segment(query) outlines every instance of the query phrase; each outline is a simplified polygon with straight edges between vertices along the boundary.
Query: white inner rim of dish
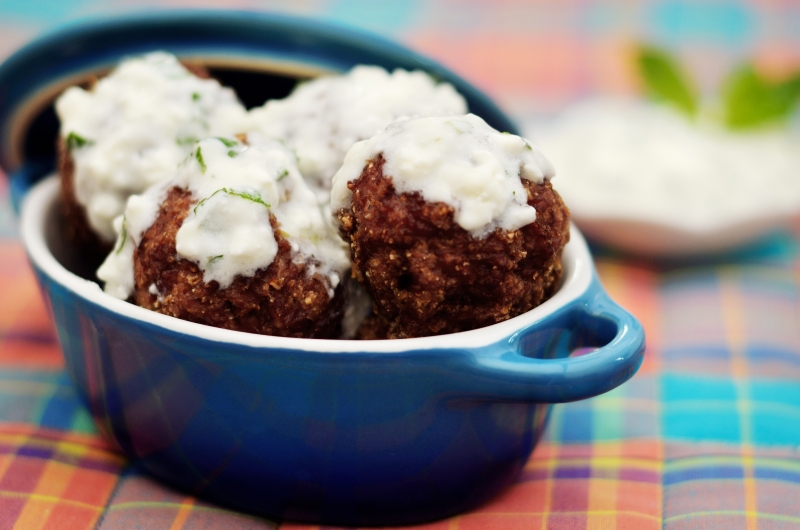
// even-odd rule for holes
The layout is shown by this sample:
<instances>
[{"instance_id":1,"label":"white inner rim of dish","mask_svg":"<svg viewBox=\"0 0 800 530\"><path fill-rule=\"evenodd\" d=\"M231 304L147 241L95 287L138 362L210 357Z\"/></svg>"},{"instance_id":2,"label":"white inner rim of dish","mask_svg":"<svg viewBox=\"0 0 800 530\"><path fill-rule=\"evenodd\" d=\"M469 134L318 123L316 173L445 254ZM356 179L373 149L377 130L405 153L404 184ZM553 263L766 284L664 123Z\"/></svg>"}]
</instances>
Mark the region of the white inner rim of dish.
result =
<instances>
[{"instance_id":1,"label":"white inner rim of dish","mask_svg":"<svg viewBox=\"0 0 800 530\"><path fill-rule=\"evenodd\" d=\"M24 245L33 264L47 276L85 300L122 316L197 338L257 348L282 349L336 353L391 353L412 350L455 349L472 349L509 340L518 332L542 320L581 296L590 286L593 274L592 259L584 238L574 225L570 226L571 240L565 247L562 255L563 273L561 286L554 296L539 306L519 316L497 324L465 332L421 338L361 341L349 340L307 339L259 335L218 328L182 320L145 309L105 294L97 283L82 278L69 271L55 258L47 243L48 231L58 228L46 222L58 202L60 184L57 176L50 176L35 185L28 193L23 203L21 219L21 232Z\"/></svg>"}]
</instances>

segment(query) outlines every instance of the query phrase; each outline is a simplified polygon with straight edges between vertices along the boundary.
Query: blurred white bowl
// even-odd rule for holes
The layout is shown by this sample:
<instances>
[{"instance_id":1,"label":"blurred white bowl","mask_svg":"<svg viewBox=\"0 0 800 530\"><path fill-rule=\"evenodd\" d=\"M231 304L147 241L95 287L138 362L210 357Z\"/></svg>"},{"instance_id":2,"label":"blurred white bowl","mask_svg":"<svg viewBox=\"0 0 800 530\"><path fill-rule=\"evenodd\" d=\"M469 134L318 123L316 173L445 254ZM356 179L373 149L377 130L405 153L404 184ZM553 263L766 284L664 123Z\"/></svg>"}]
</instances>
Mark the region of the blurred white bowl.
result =
<instances>
[{"instance_id":1,"label":"blurred white bowl","mask_svg":"<svg viewBox=\"0 0 800 530\"><path fill-rule=\"evenodd\" d=\"M739 247L788 224L800 214L800 136L787 129L772 129L741 133L726 130L707 119L691 120L668 107L637 100L595 98L574 105L552 120L529 121L524 130L556 167L554 185L571 209L574 221L590 239L630 253L658 257L681 257L717 253Z\"/></svg>"}]
</instances>

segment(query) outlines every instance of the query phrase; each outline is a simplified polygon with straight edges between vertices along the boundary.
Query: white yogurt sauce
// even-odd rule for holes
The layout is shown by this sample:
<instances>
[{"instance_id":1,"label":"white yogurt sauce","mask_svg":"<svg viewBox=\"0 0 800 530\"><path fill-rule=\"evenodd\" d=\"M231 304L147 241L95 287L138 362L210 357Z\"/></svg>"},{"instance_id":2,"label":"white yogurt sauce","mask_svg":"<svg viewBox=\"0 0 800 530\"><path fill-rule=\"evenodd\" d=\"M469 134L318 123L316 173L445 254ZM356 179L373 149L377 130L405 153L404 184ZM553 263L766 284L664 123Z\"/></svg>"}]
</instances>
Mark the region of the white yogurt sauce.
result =
<instances>
[{"instance_id":1,"label":"white yogurt sauce","mask_svg":"<svg viewBox=\"0 0 800 530\"><path fill-rule=\"evenodd\" d=\"M248 145L226 138L210 138L197 143L171 179L149 189L144 194L130 196L124 215L114 220L118 237L115 248L98 271L98 277L105 282L105 292L120 298L128 298L133 292L133 251L138 246L145 231L151 226L168 191L174 186L189 189L197 201L176 234L176 249L179 257L192 261L203 271L205 282L217 281L223 290L238 276L252 276L257 270L269 267L279 248L268 216L271 211L280 225L281 235L288 240L298 263L312 261L310 273L318 272L330 279L329 296L333 297L335 289L350 266L345 244L331 229L316 201L316 197L304 181L297 168L294 155L278 142L251 132L247 137Z\"/></svg>"},{"instance_id":2,"label":"white yogurt sauce","mask_svg":"<svg viewBox=\"0 0 800 530\"><path fill-rule=\"evenodd\" d=\"M154 52L141 57L126 60L88 91L75 87L68 88L56 103L56 110L61 121L61 136L70 146L75 169L74 178L77 202L85 208L90 225L104 241L111 242L115 236L112 221L121 214L130 195L142 192L151 185L172 177L176 167L188 154L197 140L210 136L228 136L243 131L247 113L231 89L224 88L214 79L200 79L186 70L174 56L164 52Z\"/></svg>"},{"instance_id":3,"label":"white yogurt sauce","mask_svg":"<svg viewBox=\"0 0 800 530\"><path fill-rule=\"evenodd\" d=\"M539 183L554 176L554 170L545 157L522 137L496 131L477 116L469 114L462 116L435 116L409 119L391 124L381 133L368 140L357 143L347 153L344 164L334 177L331 195L331 209L335 212L350 206L351 194L346 184L358 178L367 162L382 154L384 160L383 175L392 179L397 193L419 192L427 202L442 202L454 208L454 221L478 238L496 228L515 230L536 220L536 210L527 204L527 195L520 178Z\"/></svg>"},{"instance_id":4,"label":"white yogurt sauce","mask_svg":"<svg viewBox=\"0 0 800 530\"><path fill-rule=\"evenodd\" d=\"M272 138L281 139L297 153L300 172L320 191L321 202L325 202L331 179L341 165L348 150L356 142L370 138L400 118L436 114L463 114L467 112L466 100L449 84L436 82L424 72L397 69L391 74L378 66L355 66L347 75L320 78L299 85L290 96L282 100L270 100L264 106L250 111L250 129L260 131Z\"/></svg>"},{"instance_id":5,"label":"white yogurt sauce","mask_svg":"<svg viewBox=\"0 0 800 530\"><path fill-rule=\"evenodd\" d=\"M574 106L550 124L531 124L529 132L560 170L559 192L576 216L633 219L665 224L688 230L711 230L750 218L798 210L800 203L800 137L785 130L770 130L755 132L731 132L704 121L694 123L670 108L642 101L598 98Z\"/></svg>"}]
</instances>

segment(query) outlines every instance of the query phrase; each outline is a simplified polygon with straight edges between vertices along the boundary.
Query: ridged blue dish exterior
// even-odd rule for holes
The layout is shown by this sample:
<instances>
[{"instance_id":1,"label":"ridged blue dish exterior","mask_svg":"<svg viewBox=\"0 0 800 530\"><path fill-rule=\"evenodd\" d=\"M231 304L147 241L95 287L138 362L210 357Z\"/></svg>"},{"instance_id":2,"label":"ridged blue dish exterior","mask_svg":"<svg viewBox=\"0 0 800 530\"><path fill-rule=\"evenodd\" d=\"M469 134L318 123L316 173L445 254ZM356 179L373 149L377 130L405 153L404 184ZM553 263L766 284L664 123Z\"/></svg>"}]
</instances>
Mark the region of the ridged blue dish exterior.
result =
<instances>
[{"instance_id":1,"label":"ridged blue dish exterior","mask_svg":"<svg viewBox=\"0 0 800 530\"><path fill-rule=\"evenodd\" d=\"M68 367L100 428L147 471L188 491L237 508L281 518L355 525L407 524L444 517L476 507L509 485L519 474L543 430L551 405L543 400L557 402L600 394L627 380L637 369L642 359L643 333L635 320L608 299L596 279L580 299L505 341L476 349L409 350L401 353L370 353L368 342L363 353L320 353L250 347L195 338L120 315L85 300L39 273L38 277L54 315ZM589 355L566 358L578 345L610 340L611 344ZM625 329L628 335L623 343L613 342Z\"/></svg>"}]
</instances>

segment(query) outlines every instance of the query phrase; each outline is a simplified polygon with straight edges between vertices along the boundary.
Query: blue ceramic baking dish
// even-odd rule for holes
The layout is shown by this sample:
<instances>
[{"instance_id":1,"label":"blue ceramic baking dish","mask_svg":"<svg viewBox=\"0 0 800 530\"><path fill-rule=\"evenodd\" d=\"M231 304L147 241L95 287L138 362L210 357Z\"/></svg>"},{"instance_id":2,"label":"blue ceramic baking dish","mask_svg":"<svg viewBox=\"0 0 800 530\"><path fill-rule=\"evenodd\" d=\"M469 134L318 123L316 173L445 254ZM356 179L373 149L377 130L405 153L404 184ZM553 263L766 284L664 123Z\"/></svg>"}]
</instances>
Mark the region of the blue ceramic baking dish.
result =
<instances>
[{"instance_id":1,"label":"blue ceramic baking dish","mask_svg":"<svg viewBox=\"0 0 800 530\"><path fill-rule=\"evenodd\" d=\"M268 337L212 328L154 313L104 294L60 234L59 186L55 177L42 179L52 168L57 127L50 104L63 87L104 71L124 56L162 48L203 64L252 104L287 93L296 80L365 63L424 70L455 85L474 111L500 130L516 131L513 125L485 96L437 64L379 38L304 20L260 14L227 12L181 12L112 20L78 26L37 40L0 65L0 164L11 177L16 198L26 195L21 216L23 242L53 317L70 374L101 431L150 473L177 487L228 506L277 518L345 525L398 525L437 519L468 510L488 500L515 480L543 431L552 404L592 397L617 387L633 375L642 361L645 337L640 323L608 298L597 279L586 243L575 227L563 255L564 282L553 298L526 314L484 329L435 337L389 341L339 341ZM589 354L569 356L580 348L595 348Z\"/></svg>"}]
</instances>

